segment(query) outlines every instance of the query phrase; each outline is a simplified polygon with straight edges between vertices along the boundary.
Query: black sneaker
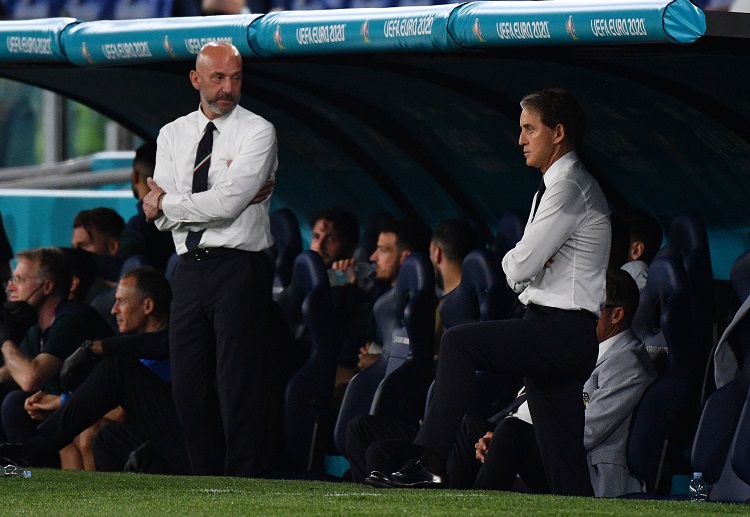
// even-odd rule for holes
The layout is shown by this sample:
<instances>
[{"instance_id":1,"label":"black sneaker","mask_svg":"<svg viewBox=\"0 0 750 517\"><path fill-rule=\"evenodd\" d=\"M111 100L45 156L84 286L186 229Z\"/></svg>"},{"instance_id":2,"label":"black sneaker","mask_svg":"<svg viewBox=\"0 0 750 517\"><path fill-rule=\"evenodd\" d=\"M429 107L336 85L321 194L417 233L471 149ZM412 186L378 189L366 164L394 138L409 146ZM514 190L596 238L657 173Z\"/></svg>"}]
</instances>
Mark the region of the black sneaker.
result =
<instances>
[{"instance_id":1,"label":"black sneaker","mask_svg":"<svg viewBox=\"0 0 750 517\"><path fill-rule=\"evenodd\" d=\"M28 462L25 456L25 449L23 445L18 443L0 443L0 465L4 466L9 464L25 468L31 466L29 460Z\"/></svg>"},{"instance_id":2,"label":"black sneaker","mask_svg":"<svg viewBox=\"0 0 750 517\"><path fill-rule=\"evenodd\" d=\"M442 478L432 473L425 468L419 460L413 459L407 462L400 470L391 474L385 474L381 472L374 471L365 479L365 483L371 486L393 488L441 488L444 486Z\"/></svg>"}]
</instances>

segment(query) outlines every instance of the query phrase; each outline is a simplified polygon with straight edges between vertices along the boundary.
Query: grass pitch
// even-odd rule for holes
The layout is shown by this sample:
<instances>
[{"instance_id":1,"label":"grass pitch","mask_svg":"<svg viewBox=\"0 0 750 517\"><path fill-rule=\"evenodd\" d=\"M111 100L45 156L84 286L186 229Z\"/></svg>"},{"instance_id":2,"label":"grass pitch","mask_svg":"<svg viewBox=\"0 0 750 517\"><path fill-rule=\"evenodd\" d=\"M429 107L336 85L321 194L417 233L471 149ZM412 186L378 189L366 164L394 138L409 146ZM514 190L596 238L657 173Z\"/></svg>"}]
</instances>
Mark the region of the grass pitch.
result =
<instances>
[{"instance_id":1,"label":"grass pitch","mask_svg":"<svg viewBox=\"0 0 750 517\"><path fill-rule=\"evenodd\" d=\"M350 483L249 479L218 477L181 477L118 473L88 473L84 472L34 469L31 479L0 478L0 515L73 515L77 516L172 515L266 516L271 515L371 515L456 516L485 515L490 516L571 515L635 517L645 515L673 516L692 515L729 515L750 513L750 506L735 504L640 500L612 500L490 492L446 490L400 490L378 489Z\"/></svg>"}]
</instances>

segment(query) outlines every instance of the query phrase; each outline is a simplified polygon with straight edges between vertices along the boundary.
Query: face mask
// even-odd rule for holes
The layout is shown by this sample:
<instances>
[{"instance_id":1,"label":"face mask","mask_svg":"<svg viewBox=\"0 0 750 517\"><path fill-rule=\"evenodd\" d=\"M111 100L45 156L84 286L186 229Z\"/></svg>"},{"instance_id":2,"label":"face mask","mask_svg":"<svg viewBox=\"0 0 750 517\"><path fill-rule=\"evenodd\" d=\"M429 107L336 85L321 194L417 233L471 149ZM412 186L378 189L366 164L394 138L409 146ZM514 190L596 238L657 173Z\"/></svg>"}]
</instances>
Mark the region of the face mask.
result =
<instances>
[{"instance_id":1,"label":"face mask","mask_svg":"<svg viewBox=\"0 0 750 517\"><path fill-rule=\"evenodd\" d=\"M10 301L4 303L3 310L4 319L9 338L17 344L21 341L26 333L37 321L37 310L26 301Z\"/></svg>"},{"instance_id":2,"label":"face mask","mask_svg":"<svg viewBox=\"0 0 750 517\"><path fill-rule=\"evenodd\" d=\"M6 301L3 306L3 316L8 336L11 340L18 344L23 338L28 330L37 322L37 309L27 302L45 283L41 283L25 300L13 301Z\"/></svg>"}]
</instances>

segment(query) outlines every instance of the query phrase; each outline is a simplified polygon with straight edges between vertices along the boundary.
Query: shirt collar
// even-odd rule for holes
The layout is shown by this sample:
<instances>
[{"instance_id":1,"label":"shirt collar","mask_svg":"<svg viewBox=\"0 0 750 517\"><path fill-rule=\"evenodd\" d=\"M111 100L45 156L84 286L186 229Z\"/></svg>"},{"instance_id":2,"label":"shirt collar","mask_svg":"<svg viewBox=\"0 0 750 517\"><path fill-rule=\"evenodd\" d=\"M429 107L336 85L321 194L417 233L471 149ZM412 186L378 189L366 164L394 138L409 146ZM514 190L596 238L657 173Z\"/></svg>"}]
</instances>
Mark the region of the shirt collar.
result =
<instances>
[{"instance_id":1,"label":"shirt collar","mask_svg":"<svg viewBox=\"0 0 750 517\"><path fill-rule=\"evenodd\" d=\"M599 349L597 361L598 363L604 355L611 347L615 342L620 334L611 337L599 343Z\"/></svg>"},{"instance_id":2,"label":"shirt collar","mask_svg":"<svg viewBox=\"0 0 750 517\"><path fill-rule=\"evenodd\" d=\"M543 174L543 179L546 187L549 187L559 176L566 169L573 163L579 159L575 151L570 151L554 162L547 170L545 174Z\"/></svg>"},{"instance_id":3,"label":"shirt collar","mask_svg":"<svg viewBox=\"0 0 750 517\"><path fill-rule=\"evenodd\" d=\"M237 111L237 107L230 113L221 117L211 120L206 117L199 104L198 113L198 132L202 135L204 131L206 126L209 122L213 122L215 126L220 135L222 133L222 129L235 115Z\"/></svg>"}]
</instances>

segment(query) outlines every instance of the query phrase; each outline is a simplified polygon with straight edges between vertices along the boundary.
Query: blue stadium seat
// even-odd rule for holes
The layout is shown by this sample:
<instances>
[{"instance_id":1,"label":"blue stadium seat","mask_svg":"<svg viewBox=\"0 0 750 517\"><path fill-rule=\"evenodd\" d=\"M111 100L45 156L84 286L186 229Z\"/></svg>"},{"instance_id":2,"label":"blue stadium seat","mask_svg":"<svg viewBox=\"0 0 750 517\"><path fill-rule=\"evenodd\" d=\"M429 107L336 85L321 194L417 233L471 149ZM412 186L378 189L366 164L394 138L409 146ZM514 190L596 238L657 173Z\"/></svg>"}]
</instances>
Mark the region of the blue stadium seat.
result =
<instances>
[{"instance_id":1,"label":"blue stadium seat","mask_svg":"<svg viewBox=\"0 0 750 517\"><path fill-rule=\"evenodd\" d=\"M374 317L384 339L383 353L372 365L354 376L346 389L334 431L334 443L339 452L345 455L346 428L349 421L356 416L370 413L416 424L423 411L427 392L432 376L436 300L434 286L434 270L428 258L420 253L414 253L407 257L401 266L396 285L377 300L373 309Z\"/></svg>"},{"instance_id":2,"label":"blue stadium seat","mask_svg":"<svg viewBox=\"0 0 750 517\"><path fill-rule=\"evenodd\" d=\"M267 250L275 270L274 290L276 294L288 286L291 280L294 263L296 258L302 250L302 243L300 227L296 216L290 208L283 208L274 211L270 215L271 232L275 242L273 246Z\"/></svg>"},{"instance_id":3,"label":"blue stadium seat","mask_svg":"<svg viewBox=\"0 0 750 517\"><path fill-rule=\"evenodd\" d=\"M38 19L54 17L58 15L61 0L3 0L2 3L8 20L17 20Z\"/></svg>"},{"instance_id":4,"label":"blue stadium seat","mask_svg":"<svg viewBox=\"0 0 750 517\"><path fill-rule=\"evenodd\" d=\"M113 14L114 0L63 0L60 9L60 15L72 17L84 21L107 20L112 18Z\"/></svg>"},{"instance_id":5,"label":"blue stadium seat","mask_svg":"<svg viewBox=\"0 0 750 517\"><path fill-rule=\"evenodd\" d=\"M306 361L287 382L285 397L285 447L288 465L295 471L305 471L322 470L321 440L333 424L332 401L337 360L341 347L340 337L337 328L330 285L322 258L314 251L307 250L300 253L294 262L291 282L283 294L284 314L296 313L304 325L310 344L310 351ZM289 304L294 304L295 311L290 310Z\"/></svg>"},{"instance_id":6,"label":"blue stadium seat","mask_svg":"<svg viewBox=\"0 0 750 517\"><path fill-rule=\"evenodd\" d=\"M123 263L120 272L120 276L121 276L138 267L148 266L152 265L146 257L147 256L140 254L129 256Z\"/></svg>"},{"instance_id":7,"label":"blue stadium seat","mask_svg":"<svg viewBox=\"0 0 750 517\"><path fill-rule=\"evenodd\" d=\"M490 250L501 258L517 244L523 235L527 219L527 216L517 211L512 211L504 213L499 222L494 242L490 246Z\"/></svg>"},{"instance_id":8,"label":"blue stadium seat","mask_svg":"<svg viewBox=\"0 0 750 517\"><path fill-rule=\"evenodd\" d=\"M649 269L647 284L641 293L640 303L632 325L633 330L642 339L659 335L663 336L668 352L660 354L655 362L658 376L646 390L633 415L628 439L627 458L629 469L632 475L646 482L648 491L664 494L670 489L671 478L684 451L691 441L701 377L693 372L695 347L691 324L691 314L687 275L680 260L671 256L664 256L654 260Z\"/></svg>"},{"instance_id":9,"label":"blue stadium seat","mask_svg":"<svg viewBox=\"0 0 750 517\"><path fill-rule=\"evenodd\" d=\"M115 0L113 8L113 19L131 19L160 18L171 17L173 9L173 0Z\"/></svg>"},{"instance_id":10,"label":"blue stadium seat","mask_svg":"<svg viewBox=\"0 0 750 517\"><path fill-rule=\"evenodd\" d=\"M735 291L743 305L726 331L726 345L721 346L729 346L737 363L738 374L727 382L729 372L717 372L717 388L708 399L704 407L693 444L691 455L691 461L694 470L703 472L703 476L713 487L710 499L718 501L742 502L750 498L750 487L747 475L744 482L730 465L736 461L741 462L747 460L748 424L742 422L744 408L747 406L747 399L750 387L750 315L744 307L750 293L750 286L748 280L750 273L750 253L746 252L735 260L730 273L730 280ZM739 461L732 458L744 458Z\"/></svg>"}]
</instances>

